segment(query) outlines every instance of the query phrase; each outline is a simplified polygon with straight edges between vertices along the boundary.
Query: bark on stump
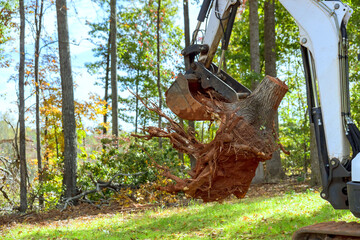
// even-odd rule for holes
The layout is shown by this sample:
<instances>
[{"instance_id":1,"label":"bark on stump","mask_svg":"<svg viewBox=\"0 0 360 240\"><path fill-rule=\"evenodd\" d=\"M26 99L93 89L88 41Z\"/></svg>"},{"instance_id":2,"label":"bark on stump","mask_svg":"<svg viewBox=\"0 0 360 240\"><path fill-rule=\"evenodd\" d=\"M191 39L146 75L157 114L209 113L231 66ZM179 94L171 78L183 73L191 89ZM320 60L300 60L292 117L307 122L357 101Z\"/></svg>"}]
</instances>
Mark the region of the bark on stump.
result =
<instances>
[{"instance_id":1,"label":"bark on stump","mask_svg":"<svg viewBox=\"0 0 360 240\"><path fill-rule=\"evenodd\" d=\"M274 129L274 118L278 107L288 88L283 82L267 75L250 96L235 103L226 103L216 100L214 93L208 92L207 96L200 94L195 98L207 107L209 112L217 115L220 122L219 128L213 141L209 143L202 143L197 140L193 132L187 132L177 123L155 107L153 110L168 120L169 124L166 130L155 127L149 127L145 129L148 135L144 136L136 136L149 139L155 137L164 137L169 138L174 148L184 153L193 155L197 161L195 168L188 174L192 177L188 179L182 179L174 175L165 167L157 166L164 170L164 176L174 180L176 183L162 189L174 193L181 191L194 198L201 198L204 202L213 201L220 201L232 194L239 198L244 197L255 174L256 169L260 161L270 160L273 152L279 147Z\"/></svg>"}]
</instances>

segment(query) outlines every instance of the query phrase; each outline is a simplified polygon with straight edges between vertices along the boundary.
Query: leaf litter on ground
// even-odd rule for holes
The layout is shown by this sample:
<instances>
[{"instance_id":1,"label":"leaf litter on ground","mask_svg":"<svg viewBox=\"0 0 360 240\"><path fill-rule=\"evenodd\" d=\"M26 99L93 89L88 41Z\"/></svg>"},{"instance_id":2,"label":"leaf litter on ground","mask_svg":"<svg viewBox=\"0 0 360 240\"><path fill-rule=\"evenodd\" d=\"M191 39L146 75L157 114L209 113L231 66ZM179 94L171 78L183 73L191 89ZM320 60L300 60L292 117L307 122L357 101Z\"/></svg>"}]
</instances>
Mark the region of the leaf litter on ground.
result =
<instances>
[{"instance_id":1,"label":"leaf litter on ground","mask_svg":"<svg viewBox=\"0 0 360 240\"><path fill-rule=\"evenodd\" d=\"M126 207L120 205L116 202L112 202L110 205L99 208L93 205L84 203L77 206L73 206L61 212L58 208L43 212L31 212L24 214L17 213L0 216L0 229L4 226L9 224L26 223L33 224L38 223L46 225L49 222L73 219L89 219L94 218L99 215L110 214L118 212L133 213L153 209L163 205L159 204L138 204ZM279 183L252 184L245 198L268 197L272 197L294 191L297 192L302 192L309 188L308 183L300 183L296 181L283 181ZM186 205L191 201L184 201L183 199L181 205ZM228 200L232 200L231 196Z\"/></svg>"}]
</instances>

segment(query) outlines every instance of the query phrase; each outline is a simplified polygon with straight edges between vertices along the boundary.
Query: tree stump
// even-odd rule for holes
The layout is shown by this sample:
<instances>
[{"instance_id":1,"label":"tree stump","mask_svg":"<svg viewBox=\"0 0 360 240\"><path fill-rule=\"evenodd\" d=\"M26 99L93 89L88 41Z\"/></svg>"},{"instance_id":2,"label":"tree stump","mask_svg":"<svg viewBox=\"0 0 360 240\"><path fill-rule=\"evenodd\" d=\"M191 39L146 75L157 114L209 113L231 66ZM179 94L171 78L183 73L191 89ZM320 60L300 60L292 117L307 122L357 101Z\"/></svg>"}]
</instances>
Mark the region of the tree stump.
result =
<instances>
[{"instance_id":1,"label":"tree stump","mask_svg":"<svg viewBox=\"0 0 360 240\"><path fill-rule=\"evenodd\" d=\"M260 161L265 161L271 159L273 153L279 146L274 128L274 118L280 103L288 89L285 83L276 78L266 76L254 91L246 98L234 103L225 103L216 99L213 92L196 96L197 100L206 106L209 113L216 114L220 124L215 137L210 143L202 143L197 140L193 132L187 132L176 122L156 108L151 109L170 121L166 130L155 127L149 127L145 129L148 135L140 137L149 139L155 137L165 137L169 139L175 149L184 153L193 155L197 160L196 165L189 174L192 178L182 179L174 175L166 168L159 166L158 167L164 169L164 175L177 183L162 189L174 193L181 191L194 198L201 198L204 202L213 201L220 201L232 194L239 198L244 197L255 174L256 169Z\"/></svg>"}]
</instances>

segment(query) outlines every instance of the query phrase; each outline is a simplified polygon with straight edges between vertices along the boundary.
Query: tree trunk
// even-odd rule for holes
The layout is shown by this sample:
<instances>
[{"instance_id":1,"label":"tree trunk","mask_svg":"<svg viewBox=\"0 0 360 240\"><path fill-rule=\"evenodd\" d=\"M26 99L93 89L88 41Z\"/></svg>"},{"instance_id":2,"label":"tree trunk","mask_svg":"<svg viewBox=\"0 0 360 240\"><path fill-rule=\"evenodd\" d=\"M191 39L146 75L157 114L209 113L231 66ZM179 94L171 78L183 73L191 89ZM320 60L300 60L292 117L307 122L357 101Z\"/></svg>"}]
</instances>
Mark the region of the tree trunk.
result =
<instances>
[{"instance_id":1,"label":"tree trunk","mask_svg":"<svg viewBox=\"0 0 360 240\"><path fill-rule=\"evenodd\" d=\"M111 0L110 3L111 11L110 30L112 34L111 35L111 78L112 100L112 134L116 137L118 137L118 105L117 72L117 39L117 19L116 4L116 0Z\"/></svg>"},{"instance_id":2,"label":"tree trunk","mask_svg":"<svg viewBox=\"0 0 360 240\"><path fill-rule=\"evenodd\" d=\"M109 31L108 43L107 46L106 65L105 84L105 88L104 99L106 102L105 108L109 107L108 106L109 96L108 92L109 88L109 80L110 64L110 60L111 36L111 31ZM107 130L105 126L106 126L107 122L107 113L105 113L103 117L104 128L103 129L103 134L105 135L107 134Z\"/></svg>"},{"instance_id":3,"label":"tree trunk","mask_svg":"<svg viewBox=\"0 0 360 240\"><path fill-rule=\"evenodd\" d=\"M159 100L158 104L160 109L162 109L162 95L161 86L160 67L160 16L161 4L161 0L158 0L157 17L157 86L158 90ZM158 123L158 127L161 128L162 122L162 118L163 117L159 116ZM159 148L162 149L162 139L160 136L159 141Z\"/></svg>"},{"instance_id":4,"label":"tree trunk","mask_svg":"<svg viewBox=\"0 0 360 240\"><path fill-rule=\"evenodd\" d=\"M184 154L183 152L178 151L178 156L182 164L182 167L185 167L185 163ZM183 128L184 128L184 120L180 118L179 121L180 126Z\"/></svg>"},{"instance_id":5,"label":"tree trunk","mask_svg":"<svg viewBox=\"0 0 360 240\"><path fill-rule=\"evenodd\" d=\"M185 44L185 48L189 46L190 46L190 32L189 15L189 11L188 0L183 0L183 8L184 26ZM185 68L186 70L190 69L190 61L189 57L185 57Z\"/></svg>"},{"instance_id":6,"label":"tree trunk","mask_svg":"<svg viewBox=\"0 0 360 240\"><path fill-rule=\"evenodd\" d=\"M139 111L139 100L140 99L136 98L135 107L135 134L139 133L138 132L138 127ZM139 94L139 82L140 74L140 70L138 67L137 72L137 76L135 82L135 88L136 86L135 93L137 97ZM138 54L137 64L140 64L140 58Z\"/></svg>"},{"instance_id":7,"label":"tree trunk","mask_svg":"<svg viewBox=\"0 0 360 240\"><path fill-rule=\"evenodd\" d=\"M73 80L72 76L71 61L68 27L67 12L68 9L66 0L56 0L57 16L57 22L60 64L60 70L62 90L62 115L64 139L64 177L63 182L65 190L65 197L68 198L76 195L76 182L77 160L77 142L76 127L74 105Z\"/></svg>"},{"instance_id":8,"label":"tree trunk","mask_svg":"<svg viewBox=\"0 0 360 240\"><path fill-rule=\"evenodd\" d=\"M275 21L275 1L273 0L266 0L264 4L264 48L265 70L265 74L270 75L274 75L275 78L277 74L276 69L276 44Z\"/></svg>"},{"instance_id":9,"label":"tree trunk","mask_svg":"<svg viewBox=\"0 0 360 240\"><path fill-rule=\"evenodd\" d=\"M308 133L306 130L305 126L308 126L308 115L306 114L304 114L304 122L302 128L304 129L303 132L303 149L304 167L304 181L306 180L308 173L308 168L310 164L311 166L311 160L308 158L307 153L309 149L308 148L308 143L307 141L308 137ZM300 104L300 99L299 102ZM303 107L302 109L304 109Z\"/></svg>"},{"instance_id":10,"label":"tree trunk","mask_svg":"<svg viewBox=\"0 0 360 240\"><path fill-rule=\"evenodd\" d=\"M256 0L249 0L249 18L250 40L250 47L251 67L251 71L260 75L260 59L259 36L259 28L258 5L258 1ZM264 181L264 169L263 164L264 163L260 162L253 180L253 183L260 183ZM252 79L251 86L253 91L255 89L258 83L257 79Z\"/></svg>"},{"instance_id":11,"label":"tree trunk","mask_svg":"<svg viewBox=\"0 0 360 240\"><path fill-rule=\"evenodd\" d=\"M314 123L311 123L310 126L310 151L311 171L311 180L310 182L312 186L320 186L321 184L321 175L319 163L318 152L315 133L314 127Z\"/></svg>"},{"instance_id":12,"label":"tree trunk","mask_svg":"<svg viewBox=\"0 0 360 240\"><path fill-rule=\"evenodd\" d=\"M181 126L163 113L158 109L152 109L167 119L170 123L166 131L152 126L147 128L148 136L136 136L149 139L153 137L167 137L176 149L185 153L193 155L197 160L195 168L189 174L192 179L181 179L170 173L169 169L154 164L159 168L164 170L164 176L174 180L176 184L168 186L162 189L172 192L184 191L188 195L194 198L200 198L205 201L219 201L232 194L239 198L244 197L253 178L259 162L271 159L273 152L277 149L278 145L273 133L274 129L274 119L279 105L288 88L284 83L277 79L267 76L251 94L246 98L234 103L225 103L215 100L213 92L207 92L211 97L201 94L196 99L206 106L208 110L218 115L220 126L213 141L207 144L199 142L196 138L194 133L185 131Z\"/></svg>"},{"instance_id":13,"label":"tree trunk","mask_svg":"<svg viewBox=\"0 0 360 240\"><path fill-rule=\"evenodd\" d=\"M40 90L39 71L39 60L40 52L39 52L41 32L42 28L43 6L43 0L41 0L40 7L40 11L38 12L39 5L37 0L36 3L34 16L35 16L36 39L35 42L35 62L34 67L35 79L36 107L36 149L37 155L38 173L38 177L40 187L43 183L42 172L42 167L41 148L41 144L40 121L40 96L39 88ZM43 208L44 201L44 197L42 193L40 193L39 198L39 206Z\"/></svg>"},{"instance_id":14,"label":"tree trunk","mask_svg":"<svg viewBox=\"0 0 360 240\"><path fill-rule=\"evenodd\" d=\"M189 15L189 4L188 0L183 0L183 5L184 23L185 43L185 47L191 46L190 45L190 34ZM196 164L196 160L194 156L190 155L189 154L190 161L190 165L192 170L194 168ZM188 121L188 131L195 131L195 122L193 121ZM190 69L190 60L189 56L184 58L185 62L185 68L186 70Z\"/></svg>"},{"instance_id":15,"label":"tree trunk","mask_svg":"<svg viewBox=\"0 0 360 240\"><path fill-rule=\"evenodd\" d=\"M260 74L260 58L259 37L259 26L258 5L258 1L256 0L249 0L249 18L250 40L250 45L251 67L251 71ZM254 78L252 81L252 89L256 89L255 88L258 83Z\"/></svg>"},{"instance_id":16,"label":"tree trunk","mask_svg":"<svg viewBox=\"0 0 360 240\"><path fill-rule=\"evenodd\" d=\"M54 132L55 141L56 149L56 157L58 158L60 157L59 150L59 143L57 131L56 118L55 120L53 115L52 120L53 120Z\"/></svg>"},{"instance_id":17,"label":"tree trunk","mask_svg":"<svg viewBox=\"0 0 360 240\"><path fill-rule=\"evenodd\" d=\"M192 134L195 134L195 121L193 121L189 120L188 123L188 132ZM190 154L189 156L190 160L190 165L191 169L194 169L196 166L196 161L197 161L195 157L194 156Z\"/></svg>"},{"instance_id":18,"label":"tree trunk","mask_svg":"<svg viewBox=\"0 0 360 240\"><path fill-rule=\"evenodd\" d=\"M266 0L264 4L264 46L265 70L265 74L275 77L277 76L276 71L276 46L275 23L275 0ZM276 151L273 155L272 159L266 162L266 177L268 181L276 181L284 177L284 173L282 167L280 155L280 151ZM276 132L279 133L278 121L278 117L276 114L275 120Z\"/></svg>"},{"instance_id":19,"label":"tree trunk","mask_svg":"<svg viewBox=\"0 0 360 240\"><path fill-rule=\"evenodd\" d=\"M25 82L24 84L25 70L25 15L24 0L19 0L20 8L20 54L19 77L19 113L20 133L19 137L20 143L20 159L19 157L20 163L20 211L25 212L27 208L27 171L26 156L25 121L25 107L24 90Z\"/></svg>"},{"instance_id":20,"label":"tree trunk","mask_svg":"<svg viewBox=\"0 0 360 240\"><path fill-rule=\"evenodd\" d=\"M48 116L45 116L45 126L44 133L44 137L45 141L47 139L48 129ZM48 166L48 162L49 158L46 150L45 151L44 157L45 163L45 167ZM45 146L45 150L46 149L48 148L48 144L46 144Z\"/></svg>"}]
</instances>

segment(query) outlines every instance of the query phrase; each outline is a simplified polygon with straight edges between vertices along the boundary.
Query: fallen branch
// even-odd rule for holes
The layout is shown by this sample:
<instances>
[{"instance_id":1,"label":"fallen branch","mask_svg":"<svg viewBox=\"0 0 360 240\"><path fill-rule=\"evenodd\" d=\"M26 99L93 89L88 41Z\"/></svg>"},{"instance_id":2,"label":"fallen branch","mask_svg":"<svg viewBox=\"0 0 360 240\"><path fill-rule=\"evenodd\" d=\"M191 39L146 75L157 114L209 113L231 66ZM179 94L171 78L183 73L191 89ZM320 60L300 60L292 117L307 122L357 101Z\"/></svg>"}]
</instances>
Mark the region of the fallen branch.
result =
<instances>
[{"instance_id":1,"label":"fallen branch","mask_svg":"<svg viewBox=\"0 0 360 240\"><path fill-rule=\"evenodd\" d=\"M83 197L87 196L87 195L99 192L102 193L102 190L107 188L113 190L113 191L117 191L121 189L129 187L128 185L113 185L112 183L116 177L123 176L135 176L143 174L143 172L139 172L139 173L130 174L118 173L113 176L108 182L102 182L98 180L96 183L91 177L92 180L95 184L95 189L89 190L81 193L73 197L68 198L64 199L64 206L61 211L64 211L69 205L73 205L73 203L77 201ZM87 202L91 200L85 199L87 200Z\"/></svg>"},{"instance_id":2,"label":"fallen branch","mask_svg":"<svg viewBox=\"0 0 360 240\"><path fill-rule=\"evenodd\" d=\"M11 172L1 167L0 166L0 170L8 174L9 175L11 175Z\"/></svg>"},{"instance_id":3,"label":"fallen branch","mask_svg":"<svg viewBox=\"0 0 360 240\"><path fill-rule=\"evenodd\" d=\"M3 190L4 186L1 186L0 189L0 191L3 195L6 200L13 206L13 203L10 199L6 192Z\"/></svg>"}]
</instances>

